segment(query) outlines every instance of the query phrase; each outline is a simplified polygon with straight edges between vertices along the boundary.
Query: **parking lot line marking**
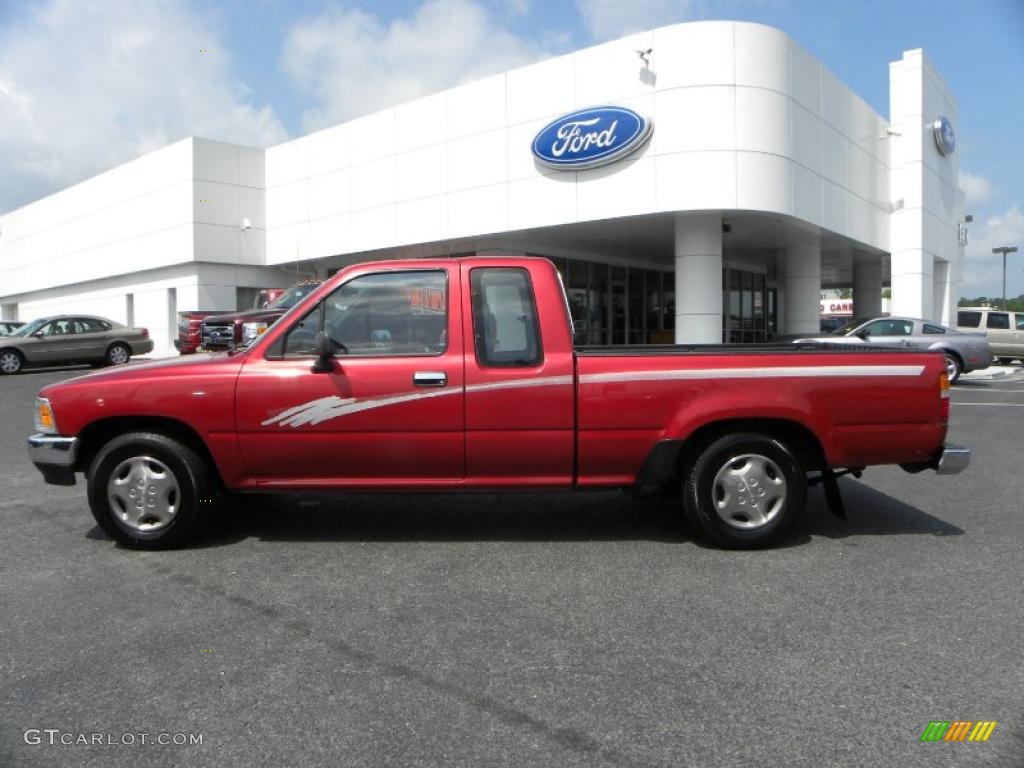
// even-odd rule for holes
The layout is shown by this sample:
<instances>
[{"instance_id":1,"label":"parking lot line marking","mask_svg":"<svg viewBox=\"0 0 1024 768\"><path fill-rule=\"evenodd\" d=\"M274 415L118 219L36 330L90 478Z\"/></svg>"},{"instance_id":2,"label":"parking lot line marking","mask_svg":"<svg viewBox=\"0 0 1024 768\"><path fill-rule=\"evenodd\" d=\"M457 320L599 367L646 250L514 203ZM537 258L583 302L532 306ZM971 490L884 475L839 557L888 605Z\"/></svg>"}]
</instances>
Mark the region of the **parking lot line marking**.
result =
<instances>
[{"instance_id":1,"label":"parking lot line marking","mask_svg":"<svg viewBox=\"0 0 1024 768\"><path fill-rule=\"evenodd\" d=\"M973 402L968 402L954 401L954 405L959 406L963 405L972 406L1008 407L1024 407L1024 403L995 403Z\"/></svg>"},{"instance_id":2,"label":"parking lot line marking","mask_svg":"<svg viewBox=\"0 0 1024 768\"><path fill-rule=\"evenodd\" d=\"M980 388L976 389L972 387L968 390L957 390L957 393L965 393L969 391L972 394L982 394L990 392L999 393L1007 393L1024 394L1024 387L1017 389L1006 389L986 388L982 389Z\"/></svg>"}]
</instances>

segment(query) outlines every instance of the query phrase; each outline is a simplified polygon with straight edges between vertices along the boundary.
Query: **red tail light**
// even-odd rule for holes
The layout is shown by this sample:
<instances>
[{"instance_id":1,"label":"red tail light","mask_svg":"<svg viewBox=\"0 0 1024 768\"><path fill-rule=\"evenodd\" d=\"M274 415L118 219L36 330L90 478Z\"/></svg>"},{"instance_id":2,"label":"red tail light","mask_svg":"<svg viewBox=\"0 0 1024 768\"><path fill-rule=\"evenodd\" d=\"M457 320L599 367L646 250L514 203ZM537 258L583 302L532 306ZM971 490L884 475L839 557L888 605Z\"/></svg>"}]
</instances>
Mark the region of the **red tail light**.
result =
<instances>
[{"instance_id":1,"label":"red tail light","mask_svg":"<svg viewBox=\"0 0 1024 768\"><path fill-rule=\"evenodd\" d=\"M149 332L147 328L140 328L141 332L143 336L144 337L148 338L149 334Z\"/></svg>"},{"instance_id":2,"label":"red tail light","mask_svg":"<svg viewBox=\"0 0 1024 768\"><path fill-rule=\"evenodd\" d=\"M950 385L948 376L946 372L942 371L939 379L940 401L940 424L945 427L948 424L950 411Z\"/></svg>"}]
</instances>

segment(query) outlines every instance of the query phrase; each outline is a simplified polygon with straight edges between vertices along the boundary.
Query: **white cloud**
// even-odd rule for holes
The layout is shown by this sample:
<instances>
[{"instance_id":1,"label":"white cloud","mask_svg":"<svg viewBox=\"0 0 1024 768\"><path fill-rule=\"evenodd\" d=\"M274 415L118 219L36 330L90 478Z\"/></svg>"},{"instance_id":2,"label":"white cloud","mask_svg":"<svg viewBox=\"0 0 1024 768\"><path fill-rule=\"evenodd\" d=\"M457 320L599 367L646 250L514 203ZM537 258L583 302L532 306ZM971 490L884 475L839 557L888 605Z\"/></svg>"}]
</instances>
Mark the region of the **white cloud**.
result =
<instances>
[{"instance_id":1,"label":"white cloud","mask_svg":"<svg viewBox=\"0 0 1024 768\"><path fill-rule=\"evenodd\" d=\"M1000 214L990 216L969 226L969 240L965 251L966 261L963 271L963 282L960 293L967 296L998 296L1002 289L1002 257L992 253L992 247L1007 246L1017 246L1024 251L1024 214L1015 203L1011 208ZM1024 291L1024 281L1021 270L1024 265L1024 257L1019 253L1008 256L1007 273L1007 293L1013 297Z\"/></svg>"},{"instance_id":2,"label":"white cloud","mask_svg":"<svg viewBox=\"0 0 1024 768\"><path fill-rule=\"evenodd\" d=\"M196 135L254 145L264 145L286 139L286 132L272 109L256 104L247 87L232 78L226 49L202 18L174 0L134 3L50 1L0 32L0 168L5 169L0 184L0 211L4 211L185 136Z\"/></svg>"},{"instance_id":3,"label":"white cloud","mask_svg":"<svg viewBox=\"0 0 1024 768\"><path fill-rule=\"evenodd\" d=\"M991 182L982 175L961 171L959 175L959 187L964 193L967 204L977 204L985 202L989 199L992 193L993 189Z\"/></svg>"},{"instance_id":4,"label":"white cloud","mask_svg":"<svg viewBox=\"0 0 1024 768\"><path fill-rule=\"evenodd\" d=\"M685 20L691 11L694 0L576 0L577 8L587 29L596 40L605 40L621 37L633 32L644 31L660 26Z\"/></svg>"},{"instance_id":5,"label":"white cloud","mask_svg":"<svg viewBox=\"0 0 1024 768\"><path fill-rule=\"evenodd\" d=\"M387 21L358 9L331 9L318 16L304 19L293 26L284 42L283 67L319 105L302 116L306 129L316 129L540 59L549 54L541 44L517 36L500 27L484 7L473 0L426 0L409 16Z\"/></svg>"}]
</instances>

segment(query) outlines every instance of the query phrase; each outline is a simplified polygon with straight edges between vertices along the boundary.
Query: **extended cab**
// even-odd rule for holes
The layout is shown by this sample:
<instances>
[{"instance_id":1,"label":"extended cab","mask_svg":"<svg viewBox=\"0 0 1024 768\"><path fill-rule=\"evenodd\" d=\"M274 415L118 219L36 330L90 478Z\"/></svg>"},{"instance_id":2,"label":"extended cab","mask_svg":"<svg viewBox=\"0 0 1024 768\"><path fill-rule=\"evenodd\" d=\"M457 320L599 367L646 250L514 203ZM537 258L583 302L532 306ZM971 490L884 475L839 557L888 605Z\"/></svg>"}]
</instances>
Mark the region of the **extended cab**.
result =
<instances>
[{"instance_id":1,"label":"extended cab","mask_svg":"<svg viewBox=\"0 0 1024 768\"><path fill-rule=\"evenodd\" d=\"M778 537L802 512L809 480L823 480L831 506L839 508L837 473L882 464L900 464L909 471L960 472L970 460L967 449L944 445L949 412L948 381L940 353L815 345L574 348L568 305L553 264L540 258L476 257L370 263L347 268L311 293L245 349L115 369L44 387L36 403L37 434L28 439L31 458L49 483L74 484L76 472L86 473L91 510L102 529L126 544L153 549L187 541L220 491L556 489L623 488L639 493L671 493L697 531L727 546L760 546Z\"/></svg>"}]
</instances>

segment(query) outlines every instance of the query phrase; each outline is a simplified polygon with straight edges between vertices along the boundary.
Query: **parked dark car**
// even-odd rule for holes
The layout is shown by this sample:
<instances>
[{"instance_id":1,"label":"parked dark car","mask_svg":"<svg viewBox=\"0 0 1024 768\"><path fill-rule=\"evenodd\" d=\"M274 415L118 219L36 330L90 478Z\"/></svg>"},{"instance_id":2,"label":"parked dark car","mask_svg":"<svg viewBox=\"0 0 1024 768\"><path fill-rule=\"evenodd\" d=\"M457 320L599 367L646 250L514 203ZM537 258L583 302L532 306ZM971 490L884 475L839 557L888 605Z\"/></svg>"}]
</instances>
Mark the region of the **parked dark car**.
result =
<instances>
[{"instance_id":1,"label":"parked dark car","mask_svg":"<svg viewBox=\"0 0 1024 768\"><path fill-rule=\"evenodd\" d=\"M202 323L201 344L203 350L226 350L249 343L260 335L296 303L314 290L323 281L308 281L293 285L265 308L217 315L205 318Z\"/></svg>"},{"instance_id":2,"label":"parked dark car","mask_svg":"<svg viewBox=\"0 0 1024 768\"><path fill-rule=\"evenodd\" d=\"M59 365L77 363L90 363L96 365L117 365L127 363L131 356L148 353L154 348L146 328L130 327L102 317L82 315L64 315L41 318L28 323L10 335L0 337L0 374L16 374L26 367Z\"/></svg>"},{"instance_id":3,"label":"parked dark car","mask_svg":"<svg viewBox=\"0 0 1024 768\"><path fill-rule=\"evenodd\" d=\"M24 325L24 323L19 321L0 321L0 336L5 336L11 334L20 327Z\"/></svg>"}]
</instances>

